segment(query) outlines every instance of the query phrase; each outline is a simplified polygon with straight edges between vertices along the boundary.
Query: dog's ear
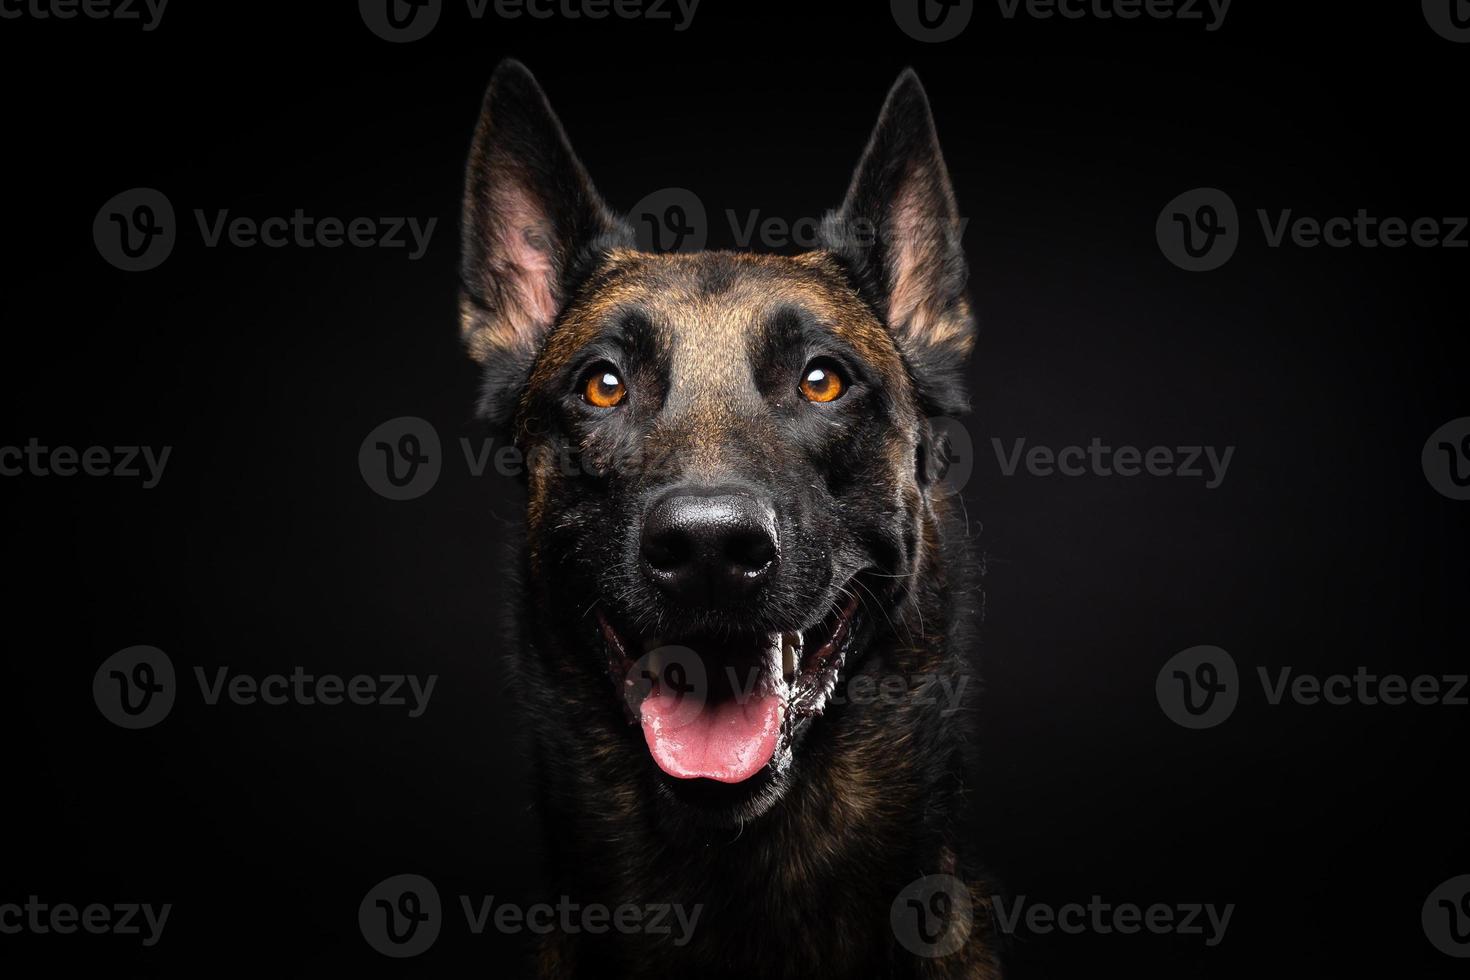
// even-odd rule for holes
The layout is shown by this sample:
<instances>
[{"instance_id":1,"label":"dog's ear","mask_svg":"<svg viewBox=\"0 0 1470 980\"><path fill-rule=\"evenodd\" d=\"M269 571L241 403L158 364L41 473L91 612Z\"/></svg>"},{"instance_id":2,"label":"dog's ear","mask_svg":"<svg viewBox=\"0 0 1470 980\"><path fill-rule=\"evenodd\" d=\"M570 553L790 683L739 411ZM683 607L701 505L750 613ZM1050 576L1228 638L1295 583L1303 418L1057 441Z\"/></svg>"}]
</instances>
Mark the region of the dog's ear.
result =
<instances>
[{"instance_id":1,"label":"dog's ear","mask_svg":"<svg viewBox=\"0 0 1470 980\"><path fill-rule=\"evenodd\" d=\"M579 278L591 271L599 254L613 247L634 245L633 232L610 212L597 193L534 76L520 63L509 59L498 66L486 92L467 167L463 207L460 310L462 335L472 357L488 369L482 411L501 422L513 404L517 377L525 374Z\"/></svg>"},{"instance_id":2,"label":"dog's ear","mask_svg":"<svg viewBox=\"0 0 1470 980\"><path fill-rule=\"evenodd\" d=\"M959 372L974 343L975 324L966 292L967 266L961 243L963 227L923 86L912 69L905 70L890 90L873 133L857 167L841 208L824 219L821 244L847 268L861 294L886 322L907 362L926 408L936 413L961 412L967 404Z\"/></svg>"}]
</instances>

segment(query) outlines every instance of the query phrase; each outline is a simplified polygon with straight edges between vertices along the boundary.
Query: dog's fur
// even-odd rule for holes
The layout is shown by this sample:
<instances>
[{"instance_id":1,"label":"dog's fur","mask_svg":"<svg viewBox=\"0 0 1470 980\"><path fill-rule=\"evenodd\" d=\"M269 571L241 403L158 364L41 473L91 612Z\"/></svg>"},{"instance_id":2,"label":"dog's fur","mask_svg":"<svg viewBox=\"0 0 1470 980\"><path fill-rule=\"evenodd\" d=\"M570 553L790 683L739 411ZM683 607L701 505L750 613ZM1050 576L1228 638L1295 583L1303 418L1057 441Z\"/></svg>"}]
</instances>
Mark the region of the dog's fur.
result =
<instances>
[{"instance_id":1,"label":"dog's fur","mask_svg":"<svg viewBox=\"0 0 1470 980\"><path fill-rule=\"evenodd\" d=\"M671 903L704 907L693 940L679 947L668 936L554 933L539 950L541 976L996 977L982 891L972 888L976 917L964 946L943 958L916 957L896 942L889 909L904 887L924 874L967 875L955 841L971 734L967 716L918 696L834 703L786 731L779 765L736 786L668 777L655 766L619 691L594 611L665 635L682 630L806 629L845 595L862 599L842 677L943 677L952 687L968 672L963 629L980 603L965 536L936 477L937 439L928 419L964 410L960 371L974 341L958 215L923 89L911 71L894 85L841 208L823 222L824 248L794 257L730 253L650 254L637 251L631 230L599 198L536 82L523 66L508 61L494 73L474 139L464 200L461 330L469 351L485 369L480 414L527 453L527 538L519 559L525 586L509 670L527 725L550 853L553 894L584 905ZM781 569L756 603L723 612L682 610L650 588L638 572L636 530L653 495L676 482L720 483L734 480L771 498L780 528ZM802 366L814 353L838 357L851 384L831 405L806 404L795 393ZM574 391L595 359L616 361L628 385L627 405L590 413Z\"/></svg>"}]
</instances>

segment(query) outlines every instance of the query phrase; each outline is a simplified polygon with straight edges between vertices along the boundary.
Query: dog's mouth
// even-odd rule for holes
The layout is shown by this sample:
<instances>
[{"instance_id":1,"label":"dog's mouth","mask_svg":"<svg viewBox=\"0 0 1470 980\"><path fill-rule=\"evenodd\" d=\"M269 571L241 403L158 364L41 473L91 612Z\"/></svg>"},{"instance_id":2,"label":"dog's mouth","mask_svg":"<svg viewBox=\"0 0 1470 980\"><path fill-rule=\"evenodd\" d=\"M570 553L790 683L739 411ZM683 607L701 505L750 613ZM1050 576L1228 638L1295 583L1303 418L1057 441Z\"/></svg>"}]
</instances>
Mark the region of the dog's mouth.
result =
<instances>
[{"instance_id":1,"label":"dog's mouth","mask_svg":"<svg viewBox=\"0 0 1470 980\"><path fill-rule=\"evenodd\" d=\"M797 729L825 710L857 635L859 603L846 595L820 621L808 628L773 632L739 632L673 637L650 636L617 626L601 605L597 611L598 630L608 655L609 675L623 699L629 722L639 724L652 757L663 773L680 780L706 779L729 784L742 783L770 768L778 771L788 765Z\"/></svg>"}]
</instances>

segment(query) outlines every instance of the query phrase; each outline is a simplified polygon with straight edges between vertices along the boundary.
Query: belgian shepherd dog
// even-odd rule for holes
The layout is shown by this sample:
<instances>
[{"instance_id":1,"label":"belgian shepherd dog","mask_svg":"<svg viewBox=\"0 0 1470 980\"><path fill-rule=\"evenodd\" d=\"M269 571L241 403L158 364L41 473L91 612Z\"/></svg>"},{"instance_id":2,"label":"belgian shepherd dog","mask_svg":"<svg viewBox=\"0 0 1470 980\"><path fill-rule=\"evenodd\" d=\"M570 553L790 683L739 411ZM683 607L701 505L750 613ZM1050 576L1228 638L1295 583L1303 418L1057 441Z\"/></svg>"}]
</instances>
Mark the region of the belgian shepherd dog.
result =
<instances>
[{"instance_id":1,"label":"belgian shepherd dog","mask_svg":"<svg viewBox=\"0 0 1470 980\"><path fill-rule=\"evenodd\" d=\"M944 445L934 421L966 409L961 371L975 339L959 215L922 83L908 70L894 84L840 207L822 219L820 248L794 256L738 252L648 253L597 193L537 82L522 64L505 61L494 73L472 143L464 197L460 310L463 341L484 370L479 413L526 454L526 532L516 560L522 581L507 672L524 715L555 896L600 918L561 918L534 953L542 977L994 977L997 973L982 891L957 848L971 721L934 692L963 690L968 671L964 630L980 603L958 504L943 486ZM924 892L930 881L965 882L957 889ZM690 932L669 927L676 909Z\"/></svg>"}]
</instances>

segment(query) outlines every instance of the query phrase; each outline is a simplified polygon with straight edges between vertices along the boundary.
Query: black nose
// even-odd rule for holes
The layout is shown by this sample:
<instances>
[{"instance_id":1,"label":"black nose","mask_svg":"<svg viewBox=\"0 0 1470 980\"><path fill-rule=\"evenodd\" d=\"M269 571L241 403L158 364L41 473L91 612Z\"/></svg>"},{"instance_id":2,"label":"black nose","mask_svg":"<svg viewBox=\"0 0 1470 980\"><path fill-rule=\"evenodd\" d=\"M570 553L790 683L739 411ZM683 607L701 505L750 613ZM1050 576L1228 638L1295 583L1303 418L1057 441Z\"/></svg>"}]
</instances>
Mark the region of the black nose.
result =
<instances>
[{"instance_id":1,"label":"black nose","mask_svg":"<svg viewBox=\"0 0 1470 980\"><path fill-rule=\"evenodd\" d=\"M748 494L720 491L701 493L680 491L662 498L648 510L641 535L641 548L645 574L671 597L688 605L720 606L746 597L770 577L779 557L774 514L770 505Z\"/></svg>"}]
</instances>

